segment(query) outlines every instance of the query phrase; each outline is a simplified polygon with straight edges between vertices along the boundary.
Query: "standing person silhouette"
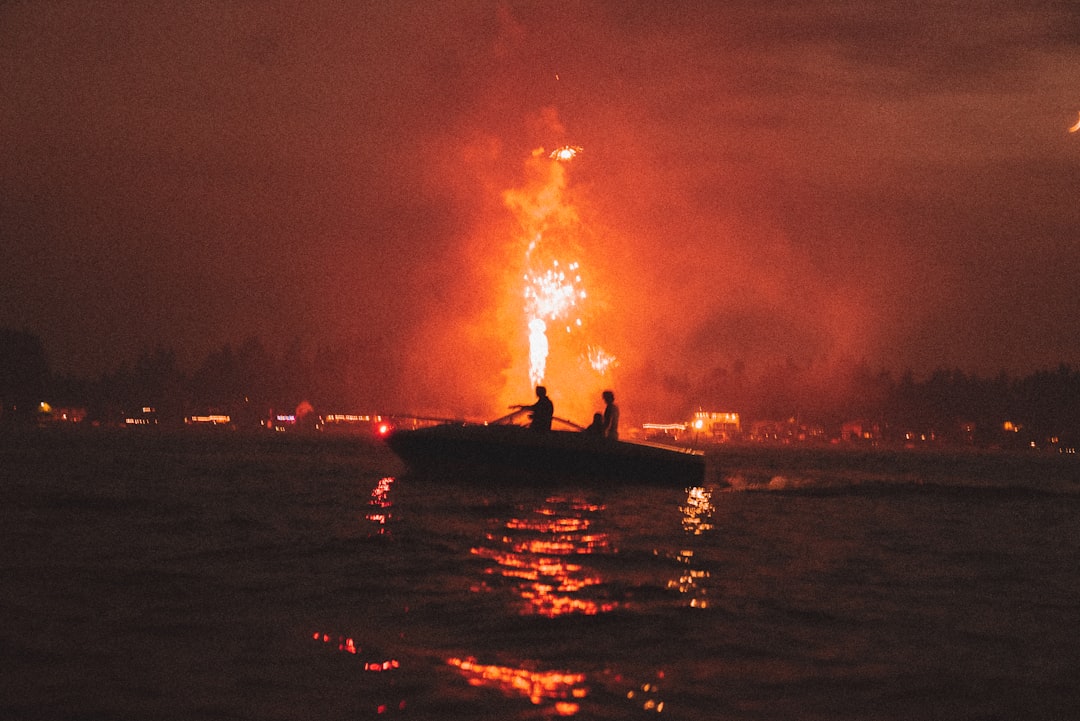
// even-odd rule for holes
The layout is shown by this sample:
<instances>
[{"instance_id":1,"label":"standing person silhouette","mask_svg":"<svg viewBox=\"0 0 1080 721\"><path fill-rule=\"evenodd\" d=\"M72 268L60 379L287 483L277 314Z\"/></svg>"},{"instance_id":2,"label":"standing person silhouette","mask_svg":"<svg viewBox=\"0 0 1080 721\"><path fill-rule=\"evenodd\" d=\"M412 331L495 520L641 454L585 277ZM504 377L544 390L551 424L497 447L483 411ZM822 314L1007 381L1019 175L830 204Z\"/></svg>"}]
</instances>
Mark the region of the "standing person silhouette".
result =
<instances>
[{"instance_id":1,"label":"standing person silhouette","mask_svg":"<svg viewBox=\"0 0 1080 721\"><path fill-rule=\"evenodd\" d=\"M605 404L605 409L603 415L603 433L604 437L612 440L618 440L619 407L615 403L615 398L614 393L610 390L606 390L602 392L602 397Z\"/></svg>"},{"instance_id":2,"label":"standing person silhouette","mask_svg":"<svg viewBox=\"0 0 1080 721\"><path fill-rule=\"evenodd\" d=\"M553 417L553 403L547 396L547 392L546 387L539 385L535 389L537 396L537 401L531 405L517 405L512 407L524 410L532 411L530 429L537 430L550 431Z\"/></svg>"}]
</instances>

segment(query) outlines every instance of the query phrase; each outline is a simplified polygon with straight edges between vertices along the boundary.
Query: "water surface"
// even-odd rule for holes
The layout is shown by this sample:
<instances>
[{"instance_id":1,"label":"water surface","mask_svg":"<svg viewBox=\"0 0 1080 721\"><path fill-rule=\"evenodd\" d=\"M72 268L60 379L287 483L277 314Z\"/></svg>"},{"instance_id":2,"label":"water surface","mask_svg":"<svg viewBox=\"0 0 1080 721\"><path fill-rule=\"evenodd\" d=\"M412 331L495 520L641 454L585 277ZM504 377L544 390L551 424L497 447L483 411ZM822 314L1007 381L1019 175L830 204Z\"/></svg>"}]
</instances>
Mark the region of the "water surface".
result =
<instances>
[{"instance_id":1,"label":"water surface","mask_svg":"<svg viewBox=\"0 0 1080 721\"><path fill-rule=\"evenodd\" d=\"M0 605L1 717L15 719L345 719L393 716L433 719L641 718L710 719L1071 719L1080 705L1080 499L1075 458L981 454L859 453L731 450L713 454L708 486L700 488L493 485L410 477L384 447L356 439L97 433L8 437L0 441Z\"/></svg>"}]
</instances>

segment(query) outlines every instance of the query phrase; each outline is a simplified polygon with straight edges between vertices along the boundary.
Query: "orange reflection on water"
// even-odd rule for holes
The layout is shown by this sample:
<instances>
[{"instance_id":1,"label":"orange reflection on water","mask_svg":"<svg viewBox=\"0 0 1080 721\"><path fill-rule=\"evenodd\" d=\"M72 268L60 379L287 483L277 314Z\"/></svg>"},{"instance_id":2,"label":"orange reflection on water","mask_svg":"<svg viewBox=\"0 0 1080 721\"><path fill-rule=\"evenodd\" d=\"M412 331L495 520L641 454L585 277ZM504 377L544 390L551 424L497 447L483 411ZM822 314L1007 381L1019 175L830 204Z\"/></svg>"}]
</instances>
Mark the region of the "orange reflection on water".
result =
<instances>
[{"instance_id":1,"label":"orange reflection on water","mask_svg":"<svg viewBox=\"0 0 1080 721\"><path fill-rule=\"evenodd\" d=\"M505 693L521 695L527 698L535 705L539 705L552 700L555 712L561 716L575 715L579 710L578 700L587 697L588 689L584 684L586 679L585 675L560 671L539 671L478 663L475 658L447 658L448 664L459 669L471 685L480 687L488 686L497 688Z\"/></svg>"},{"instance_id":2,"label":"orange reflection on water","mask_svg":"<svg viewBox=\"0 0 1080 721\"><path fill-rule=\"evenodd\" d=\"M366 693L361 699L361 704L376 715L405 712L408 705L406 699L400 697L397 685L399 681L393 672L401 668L401 663L395 658L388 658L383 654L369 650L365 652L351 636L339 635L316 631L311 636L314 641L324 645L330 649L355 657L355 662L351 659L346 662L350 664L356 663L359 670L376 676L364 676L369 680L365 683Z\"/></svg>"},{"instance_id":3,"label":"orange reflection on water","mask_svg":"<svg viewBox=\"0 0 1080 721\"><path fill-rule=\"evenodd\" d=\"M677 579L668 581L667 587L690 596L688 605L693 608L708 608L707 591L703 584L704 579L708 579L710 575L707 570L693 568L694 551L687 549L683 549L674 557L679 563L685 565Z\"/></svg>"},{"instance_id":4,"label":"orange reflection on water","mask_svg":"<svg viewBox=\"0 0 1080 721\"><path fill-rule=\"evenodd\" d=\"M709 604L705 584L710 575L709 571L695 566L694 549L686 548L679 551L673 558L681 566L678 577L668 581L667 587L689 597L688 605L692 608L707 608ZM711 500L711 491L701 487L687 488L687 499L685 505L681 506L683 531L690 536L699 536L713 529L712 516L714 509Z\"/></svg>"},{"instance_id":5,"label":"orange reflection on water","mask_svg":"<svg viewBox=\"0 0 1080 721\"><path fill-rule=\"evenodd\" d=\"M383 477L372 491L369 506L373 509L366 514L366 519L375 525L375 535L389 535L387 523L391 517L390 510L392 503L389 499L389 492L395 480L393 477Z\"/></svg>"},{"instance_id":6,"label":"orange reflection on water","mask_svg":"<svg viewBox=\"0 0 1080 721\"><path fill-rule=\"evenodd\" d=\"M594 615L614 610L618 603L584 596L581 592L604 583L597 573L571 558L611 551L607 534L593 531L594 518L605 507L576 499L552 497L528 516L512 518L504 522L500 533L487 533L486 540L490 545L470 550L473 554L493 561L494 565L486 569L487 574L517 581L514 591L525 602L521 614L536 614L552 617L573 613ZM473 590L491 590L485 584Z\"/></svg>"},{"instance_id":7,"label":"orange reflection on water","mask_svg":"<svg viewBox=\"0 0 1080 721\"><path fill-rule=\"evenodd\" d=\"M339 651L353 655L361 654L362 650L351 637L337 636L325 633L316 632L312 635L314 640L329 645ZM400 662L396 659L368 660L362 662L362 667L364 671L379 672L392 670L400 667Z\"/></svg>"},{"instance_id":8,"label":"orange reflection on water","mask_svg":"<svg viewBox=\"0 0 1080 721\"><path fill-rule=\"evenodd\" d=\"M700 535L712 529L713 525L711 521L714 508L711 501L712 496L711 491L701 487L692 487L687 490L687 500L685 506L680 506L680 510L683 514L682 525L684 531L693 535Z\"/></svg>"},{"instance_id":9,"label":"orange reflection on water","mask_svg":"<svg viewBox=\"0 0 1080 721\"><path fill-rule=\"evenodd\" d=\"M634 703L640 704L642 710L651 712L662 713L665 707L665 703L659 696L659 688L658 684L652 683L644 683L637 689L633 689L627 692L627 699ZM663 678L663 673L658 673L658 678Z\"/></svg>"}]
</instances>

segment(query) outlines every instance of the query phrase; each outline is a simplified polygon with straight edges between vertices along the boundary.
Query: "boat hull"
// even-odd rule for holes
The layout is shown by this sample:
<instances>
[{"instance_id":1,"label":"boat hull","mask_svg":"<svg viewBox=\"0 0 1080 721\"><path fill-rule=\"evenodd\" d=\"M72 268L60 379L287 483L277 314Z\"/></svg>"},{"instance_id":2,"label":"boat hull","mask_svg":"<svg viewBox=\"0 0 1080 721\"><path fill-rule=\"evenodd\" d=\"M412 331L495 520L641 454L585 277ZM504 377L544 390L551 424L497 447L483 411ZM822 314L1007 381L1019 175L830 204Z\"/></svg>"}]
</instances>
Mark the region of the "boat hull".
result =
<instances>
[{"instance_id":1,"label":"boat hull","mask_svg":"<svg viewBox=\"0 0 1080 721\"><path fill-rule=\"evenodd\" d=\"M616 483L649 483L691 486L703 484L705 473L704 457L700 452L663 445L609 440L579 432L559 431L536 431L516 425L457 425L448 424L413 430L395 431L388 439L388 445L406 464L411 471L430 475L449 476L501 481L586 480Z\"/></svg>"}]
</instances>

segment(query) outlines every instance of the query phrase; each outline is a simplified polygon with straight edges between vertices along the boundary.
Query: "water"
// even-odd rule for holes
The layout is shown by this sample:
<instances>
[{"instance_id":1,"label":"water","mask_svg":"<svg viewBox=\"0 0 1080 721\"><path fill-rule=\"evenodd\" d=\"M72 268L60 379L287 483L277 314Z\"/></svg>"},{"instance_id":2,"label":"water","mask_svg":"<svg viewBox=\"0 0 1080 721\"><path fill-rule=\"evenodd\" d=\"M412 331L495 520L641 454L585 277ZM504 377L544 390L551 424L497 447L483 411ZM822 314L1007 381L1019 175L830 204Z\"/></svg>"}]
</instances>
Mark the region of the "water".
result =
<instances>
[{"instance_id":1,"label":"water","mask_svg":"<svg viewBox=\"0 0 1080 721\"><path fill-rule=\"evenodd\" d=\"M1076 719L1080 708L1080 468L1074 457L724 450L704 489L486 486L411 478L385 449L359 440L115 433L41 434L0 439L0 719L553 719Z\"/></svg>"}]
</instances>

